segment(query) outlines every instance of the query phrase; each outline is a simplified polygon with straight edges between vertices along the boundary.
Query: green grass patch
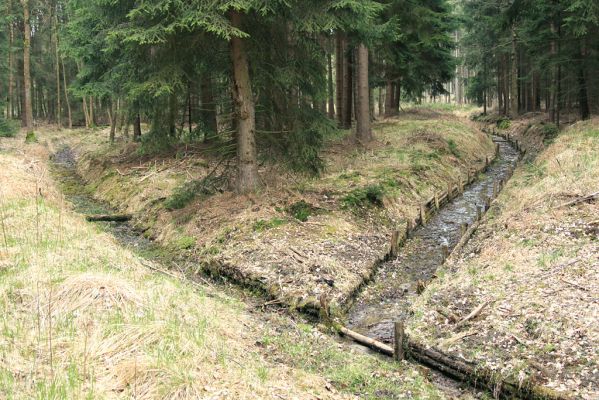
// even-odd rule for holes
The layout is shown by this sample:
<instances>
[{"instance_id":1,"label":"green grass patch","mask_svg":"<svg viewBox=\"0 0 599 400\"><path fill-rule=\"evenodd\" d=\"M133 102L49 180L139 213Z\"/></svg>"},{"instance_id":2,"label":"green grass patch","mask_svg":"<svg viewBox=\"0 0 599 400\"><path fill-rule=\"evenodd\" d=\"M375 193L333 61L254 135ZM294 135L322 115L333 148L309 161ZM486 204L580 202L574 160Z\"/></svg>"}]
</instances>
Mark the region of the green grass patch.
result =
<instances>
[{"instance_id":1,"label":"green grass patch","mask_svg":"<svg viewBox=\"0 0 599 400\"><path fill-rule=\"evenodd\" d=\"M284 220L276 217L269 220L263 220L261 219L255 222L252 227L253 231L257 232L261 232L270 229L275 228L279 226L283 225L287 222Z\"/></svg>"}]
</instances>

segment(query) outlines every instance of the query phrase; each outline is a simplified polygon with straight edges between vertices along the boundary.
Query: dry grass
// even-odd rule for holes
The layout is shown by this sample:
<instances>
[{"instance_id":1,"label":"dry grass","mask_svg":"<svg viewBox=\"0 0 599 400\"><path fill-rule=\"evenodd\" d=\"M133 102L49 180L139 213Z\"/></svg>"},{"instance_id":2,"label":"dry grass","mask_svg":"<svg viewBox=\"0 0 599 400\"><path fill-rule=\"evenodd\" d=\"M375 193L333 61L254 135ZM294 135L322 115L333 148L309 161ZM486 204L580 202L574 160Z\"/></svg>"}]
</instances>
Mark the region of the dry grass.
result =
<instances>
[{"instance_id":1,"label":"dry grass","mask_svg":"<svg viewBox=\"0 0 599 400\"><path fill-rule=\"evenodd\" d=\"M234 298L208 287L204 290L148 270L132 252L119 246L111 236L99 230L71 211L62 199L44 167L46 151L42 145L23 146L18 139L0 141L2 148L13 147L0 155L0 175L2 179L0 249L0 398L19 399L137 398L142 399L275 399L279 398L322 399L354 398L355 393L371 399L380 387L387 387L384 378L372 377L380 370L392 371L397 377L393 393L423 393L423 398L439 398L439 394L413 370L381 362L374 357L352 354L328 337L314 339L315 329L304 329L261 321L261 317ZM284 333L292 341L302 337L301 355L310 349L324 355L318 366L301 363L283 364L291 358L284 351L284 342L267 352L258 344L268 332ZM274 351L279 351L282 357L273 357ZM367 383L352 386L353 381Z\"/></svg>"},{"instance_id":2,"label":"dry grass","mask_svg":"<svg viewBox=\"0 0 599 400\"><path fill-rule=\"evenodd\" d=\"M503 374L521 378L528 377L551 388L572 393L576 398L593 399L599 397L599 358L596 351L599 346L599 308L596 296L599 291L599 232L598 225L599 205L596 200L568 206L561 206L575 199L598 191L599 161L599 118L571 126L532 162L522 165L500 195L487 217L487 222L466 248L463 256L456 264L447 266L440 279L430 286L415 307L417 318L410 327L412 336L474 360ZM443 307L462 317L484 301L492 302L476 320L457 330L435 310ZM459 338L461 332L470 330L473 334L465 338Z\"/></svg>"}]
</instances>

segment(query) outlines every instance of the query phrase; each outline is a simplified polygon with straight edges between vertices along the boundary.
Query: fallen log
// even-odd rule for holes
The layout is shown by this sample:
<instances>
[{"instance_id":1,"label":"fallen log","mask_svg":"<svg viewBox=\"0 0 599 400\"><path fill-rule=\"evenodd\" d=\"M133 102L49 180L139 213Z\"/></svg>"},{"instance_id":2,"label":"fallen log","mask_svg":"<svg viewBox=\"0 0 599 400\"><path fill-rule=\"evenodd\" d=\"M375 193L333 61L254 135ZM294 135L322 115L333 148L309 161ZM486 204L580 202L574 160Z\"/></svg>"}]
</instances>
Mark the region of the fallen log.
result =
<instances>
[{"instance_id":1,"label":"fallen log","mask_svg":"<svg viewBox=\"0 0 599 400\"><path fill-rule=\"evenodd\" d=\"M363 345L386 355L393 356L394 352L393 348L381 342L358 333L347 328L340 324L334 324L335 328L341 333L346 336Z\"/></svg>"},{"instance_id":2,"label":"fallen log","mask_svg":"<svg viewBox=\"0 0 599 400\"><path fill-rule=\"evenodd\" d=\"M92 222L98 222L102 221L107 222L123 222L128 221L133 217L128 214L97 214L95 215L87 215L85 220Z\"/></svg>"},{"instance_id":3,"label":"fallen log","mask_svg":"<svg viewBox=\"0 0 599 400\"><path fill-rule=\"evenodd\" d=\"M427 365L455 379L469 383L477 388L483 388L492 392L495 398L520 398L536 400L569 400L573 398L570 394L557 392L526 379L522 381L501 378L495 372L458 357L446 354L436 349L428 347L405 338L404 342L407 355L420 363ZM333 326L341 333L359 343L386 355L394 356L394 349L386 344L353 331L337 323Z\"/></svg>"},{"instance_id":4,"label":"fallen log","mask_svg":"<svg viewBox=\"0 0 599 400\"><path fill-rule=\"evenodd\" d=\"M568 206L576 205L580 203L587 202L594 200L598 198L599 198L599 192L596 192L585 196L579 197L576 199L562 204L554 208L560 208Z\"/></svg>"}]
</instances>

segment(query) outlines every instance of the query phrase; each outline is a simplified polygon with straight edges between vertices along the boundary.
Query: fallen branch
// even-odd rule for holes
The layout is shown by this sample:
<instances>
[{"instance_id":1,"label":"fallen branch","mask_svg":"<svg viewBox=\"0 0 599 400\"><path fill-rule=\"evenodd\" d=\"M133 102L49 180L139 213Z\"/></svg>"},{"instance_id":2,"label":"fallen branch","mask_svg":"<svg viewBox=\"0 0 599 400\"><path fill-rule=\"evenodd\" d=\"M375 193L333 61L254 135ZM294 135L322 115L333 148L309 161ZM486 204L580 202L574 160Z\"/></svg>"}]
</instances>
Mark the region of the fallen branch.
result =
<instances>
[{"instance_id":1,"label":"fallen branch","mask_svg":"<svg viewBox=\"0 0 599 400\"><path fill-rule=\"evenodd\" d=\"M571 281L567 280L563 278L560 279L560 280L565 283L575 287L581 290L585 291L589 291L589 289L583 286Z\"/></svg>"},{"instance_id":2,"label":"fallen branch","mask_svg":"<svg viewBox=\"0 0 599 400\"><path fill-rule=\"evenodd\" d=\"M580 203L585 202L592 200L593 200L599 197L599 192L596 192L589 195L577 198L577 199L564 203L554 208L558 208L575 205Z\"/></svg>"},{"instance_id":3,"label":"fallen branch","mask_svg":"<svg viewBox=\"0 0 599 400\"><path fill-rule=\"evenodd\" d=\"M132 217L131 215L127 214L100 214L96 215L90 215L86 216L86 220L92 222L104 221L111 222L122 222L129 221Z\"/></svg>"},{"instance_id":4,"label":"fallen branch","mask_svg":"<svg viewBox=\"0 0 599 400\"><path fill-rule=\"evenodd\" d=\"M394 352L393 348L381 342L358 333L347 328L339 324L334 327L344 335L352 339L357 342L386 355L393 356Z\"/></svg>"},{"instance_id":5,"label":"fallen branch","mask_svg":"<svg viewBox=\"0 0 599 400\"><path fill-rule=\"evenodd\" d=\"M458 328L464 325L465 323L479 315L482 310L490 303L489 301L485 301L477 307L465 317L456 324L456 328Z\"/></svg>"}]
</instances>

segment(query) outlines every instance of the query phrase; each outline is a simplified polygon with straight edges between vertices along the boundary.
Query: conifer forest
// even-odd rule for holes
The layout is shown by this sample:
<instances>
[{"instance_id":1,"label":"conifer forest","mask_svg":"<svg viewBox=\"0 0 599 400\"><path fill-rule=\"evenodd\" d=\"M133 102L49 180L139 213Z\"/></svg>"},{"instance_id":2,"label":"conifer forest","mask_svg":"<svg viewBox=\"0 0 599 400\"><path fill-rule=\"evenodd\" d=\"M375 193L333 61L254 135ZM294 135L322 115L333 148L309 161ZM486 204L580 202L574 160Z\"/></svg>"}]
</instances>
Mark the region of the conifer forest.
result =
<instances>
[{"instance_id":1,"label":"conifer forest","mask_svg":"<svg viewBox=\"0 0 599 400\"><path fill-rule=\"evenodd\" d=\"M587 0L0 0L0 399L586 399L599 398L599 1Z\"/></svg>"}]
</instances>

